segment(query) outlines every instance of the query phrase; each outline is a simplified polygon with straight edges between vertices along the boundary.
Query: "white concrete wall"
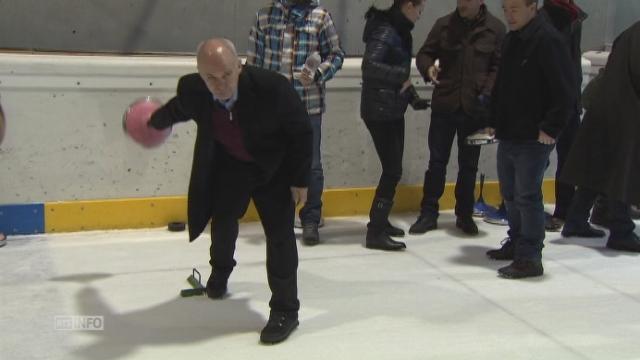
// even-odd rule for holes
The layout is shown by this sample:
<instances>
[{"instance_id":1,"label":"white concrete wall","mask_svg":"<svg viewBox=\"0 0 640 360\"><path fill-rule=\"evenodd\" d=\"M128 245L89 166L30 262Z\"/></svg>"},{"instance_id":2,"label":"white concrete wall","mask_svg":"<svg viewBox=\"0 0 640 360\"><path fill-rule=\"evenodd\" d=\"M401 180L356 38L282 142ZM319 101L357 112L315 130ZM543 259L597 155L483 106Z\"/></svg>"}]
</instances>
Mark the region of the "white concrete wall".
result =
<instances>
[{"instance_id":1,"label":"white concrete wall","mask_svg":"<svg viewBox=\"0 0 640 360\"><path fill-rule=\"evenodd\" d=\"M0 94L8 125L6 138L0 149L0 204L42 202L112 198L144 197L186 194L195 134L194 122L176 126L166 144L153 150L142 149L123 134L121 120L124 109L136 98L150 95L167 101L174 93L177 80L181 75L195 71L194 57L142 57L43 55L0 53ZM348 59L338 77L328 84L328 111L325 115L323 133L323 156L326 188L336 188L376 186L381 169L370 137L359 116L360 96L360 59ZM403 183L420 184L428 162L427 135L430 112L416 112L408 110L406 124L406 140ZM483 149L480 168L491 179L496 179L495 160L495 145ZM423 96L431 95L414 68L414 80ZM448 181L455 181L457 165L452 160L448 173ZM457 154L454 146L451 157L455 161Z\"/></svg>"}]
</instances>

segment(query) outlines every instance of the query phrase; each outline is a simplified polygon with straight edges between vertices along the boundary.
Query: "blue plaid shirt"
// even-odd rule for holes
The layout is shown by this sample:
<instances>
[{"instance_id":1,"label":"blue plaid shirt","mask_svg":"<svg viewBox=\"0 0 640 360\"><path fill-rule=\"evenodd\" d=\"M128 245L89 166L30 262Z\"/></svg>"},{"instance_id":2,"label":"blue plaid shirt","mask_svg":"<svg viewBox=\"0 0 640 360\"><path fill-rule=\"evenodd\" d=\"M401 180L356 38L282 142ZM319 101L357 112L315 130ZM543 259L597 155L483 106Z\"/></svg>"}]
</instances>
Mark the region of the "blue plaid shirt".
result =
<instances>
[{"instance_id":1,"label":"blue plaid shirt","mask_svg":"<svg viewBox=\"0 0 640 360\"><path fill-rule=\"evenodd\" d=\"M287 0L274 0L272 4L258 11L255 24L251 29L247 54L247 64L278 72L290 80L306 106L308 113L313 115L322 114L325 110L325 82L331 79L342 66L344 55L331 15L314 0L310 6L294 8L287 4ZM319 75L316 82L306 87L293 76L300 73L307 58L314 52L318 52L322 59L322 64L318 67Z\"/></svg>"}]
</instances>

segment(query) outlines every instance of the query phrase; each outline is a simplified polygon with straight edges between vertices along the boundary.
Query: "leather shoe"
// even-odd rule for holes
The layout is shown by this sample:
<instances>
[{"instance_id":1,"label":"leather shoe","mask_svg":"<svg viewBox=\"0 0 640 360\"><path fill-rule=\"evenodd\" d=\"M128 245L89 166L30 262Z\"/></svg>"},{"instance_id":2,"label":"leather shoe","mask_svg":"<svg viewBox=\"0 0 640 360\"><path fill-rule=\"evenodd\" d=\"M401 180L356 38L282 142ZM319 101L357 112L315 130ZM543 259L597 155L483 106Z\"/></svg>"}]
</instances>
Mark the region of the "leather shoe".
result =
<instances>
[{"instance_id":1,"label":"leather shoe","mask_svg":"<svg viewBox=\"0 0 640 360\"><path fill-rule=\"evenodd\" d=\"M287 339L292 332L297 328L299 324L297 312L291 312L273 311L273 309L270 313L269 319L266 325L262 330L260 336L260 341L264 344L274 344L279 343Z\"/></svg>"}]
</instances>

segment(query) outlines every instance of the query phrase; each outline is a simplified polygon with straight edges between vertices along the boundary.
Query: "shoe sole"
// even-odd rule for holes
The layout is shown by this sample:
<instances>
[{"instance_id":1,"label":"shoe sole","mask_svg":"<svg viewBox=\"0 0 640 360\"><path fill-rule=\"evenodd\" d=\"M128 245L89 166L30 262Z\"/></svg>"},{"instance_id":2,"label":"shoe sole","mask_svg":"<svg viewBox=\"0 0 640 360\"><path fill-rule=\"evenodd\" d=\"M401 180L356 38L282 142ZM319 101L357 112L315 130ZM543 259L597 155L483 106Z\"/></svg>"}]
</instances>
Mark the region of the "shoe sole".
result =
<instances>
[{"instance_id":1,"label":"shoe sole","mask_svg":"<svg viewBox=\"0 0 640 360\"><path fill-rule=\"evenodd\" d=\"M512 280L523 279L528 278L539 277L543 276L544 273L536 274L529 275L515 276L509 274L505 274L500 272L498 272L498 276L502 278Z\"/></svg>"},{"instance_id":2,"label":"shoe sole","mask_svg":"<svg viewBox=\"0 0 640 360\"><path fill-rule=\"evenodd\" d=\"M264 345L274 345L282 342L288 339L289 336L297 329L299 325L299 321L296 321L295 326L294 325L290 331L289 331L281 338L273 340L266 340L260 339L260 343Z\"/></svg>"},{"instance_id":3,"label":"shoe sole","mask_svg":"<svg viewBox=\"0 0 640 360\"><path fill-rule=\"evenodd\" d=\"M426 233L430 231L437 230L437 225L436 227L430 228L424 231L425 232L420 232L409 230L409 234L414 235L421 235Z\"/></svg>"}]
</instances>

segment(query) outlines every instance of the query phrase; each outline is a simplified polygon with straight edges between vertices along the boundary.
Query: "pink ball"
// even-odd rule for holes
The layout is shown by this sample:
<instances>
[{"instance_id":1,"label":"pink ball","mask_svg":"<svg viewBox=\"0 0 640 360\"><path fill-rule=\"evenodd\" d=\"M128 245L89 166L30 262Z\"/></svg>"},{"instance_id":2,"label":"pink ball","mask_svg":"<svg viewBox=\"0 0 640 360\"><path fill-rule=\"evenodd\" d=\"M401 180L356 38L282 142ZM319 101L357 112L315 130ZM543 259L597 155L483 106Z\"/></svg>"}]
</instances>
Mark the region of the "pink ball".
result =
<instances>
[{"instance_id":1,"label":"pink ball","mask_svg":"<svg viewBox=\"0 0 640 360\"><path fill-rule=\"evenodd\" d=\"M163 143L171 133L171 127L162 130L158 130L147 125L151 115L162 106L161 101L148 97L137 100L131 104L125 112L123 118L123 127L126 133L136 142L146 148L152 148L158 146Z\"/></svg>"}]
</instances>

